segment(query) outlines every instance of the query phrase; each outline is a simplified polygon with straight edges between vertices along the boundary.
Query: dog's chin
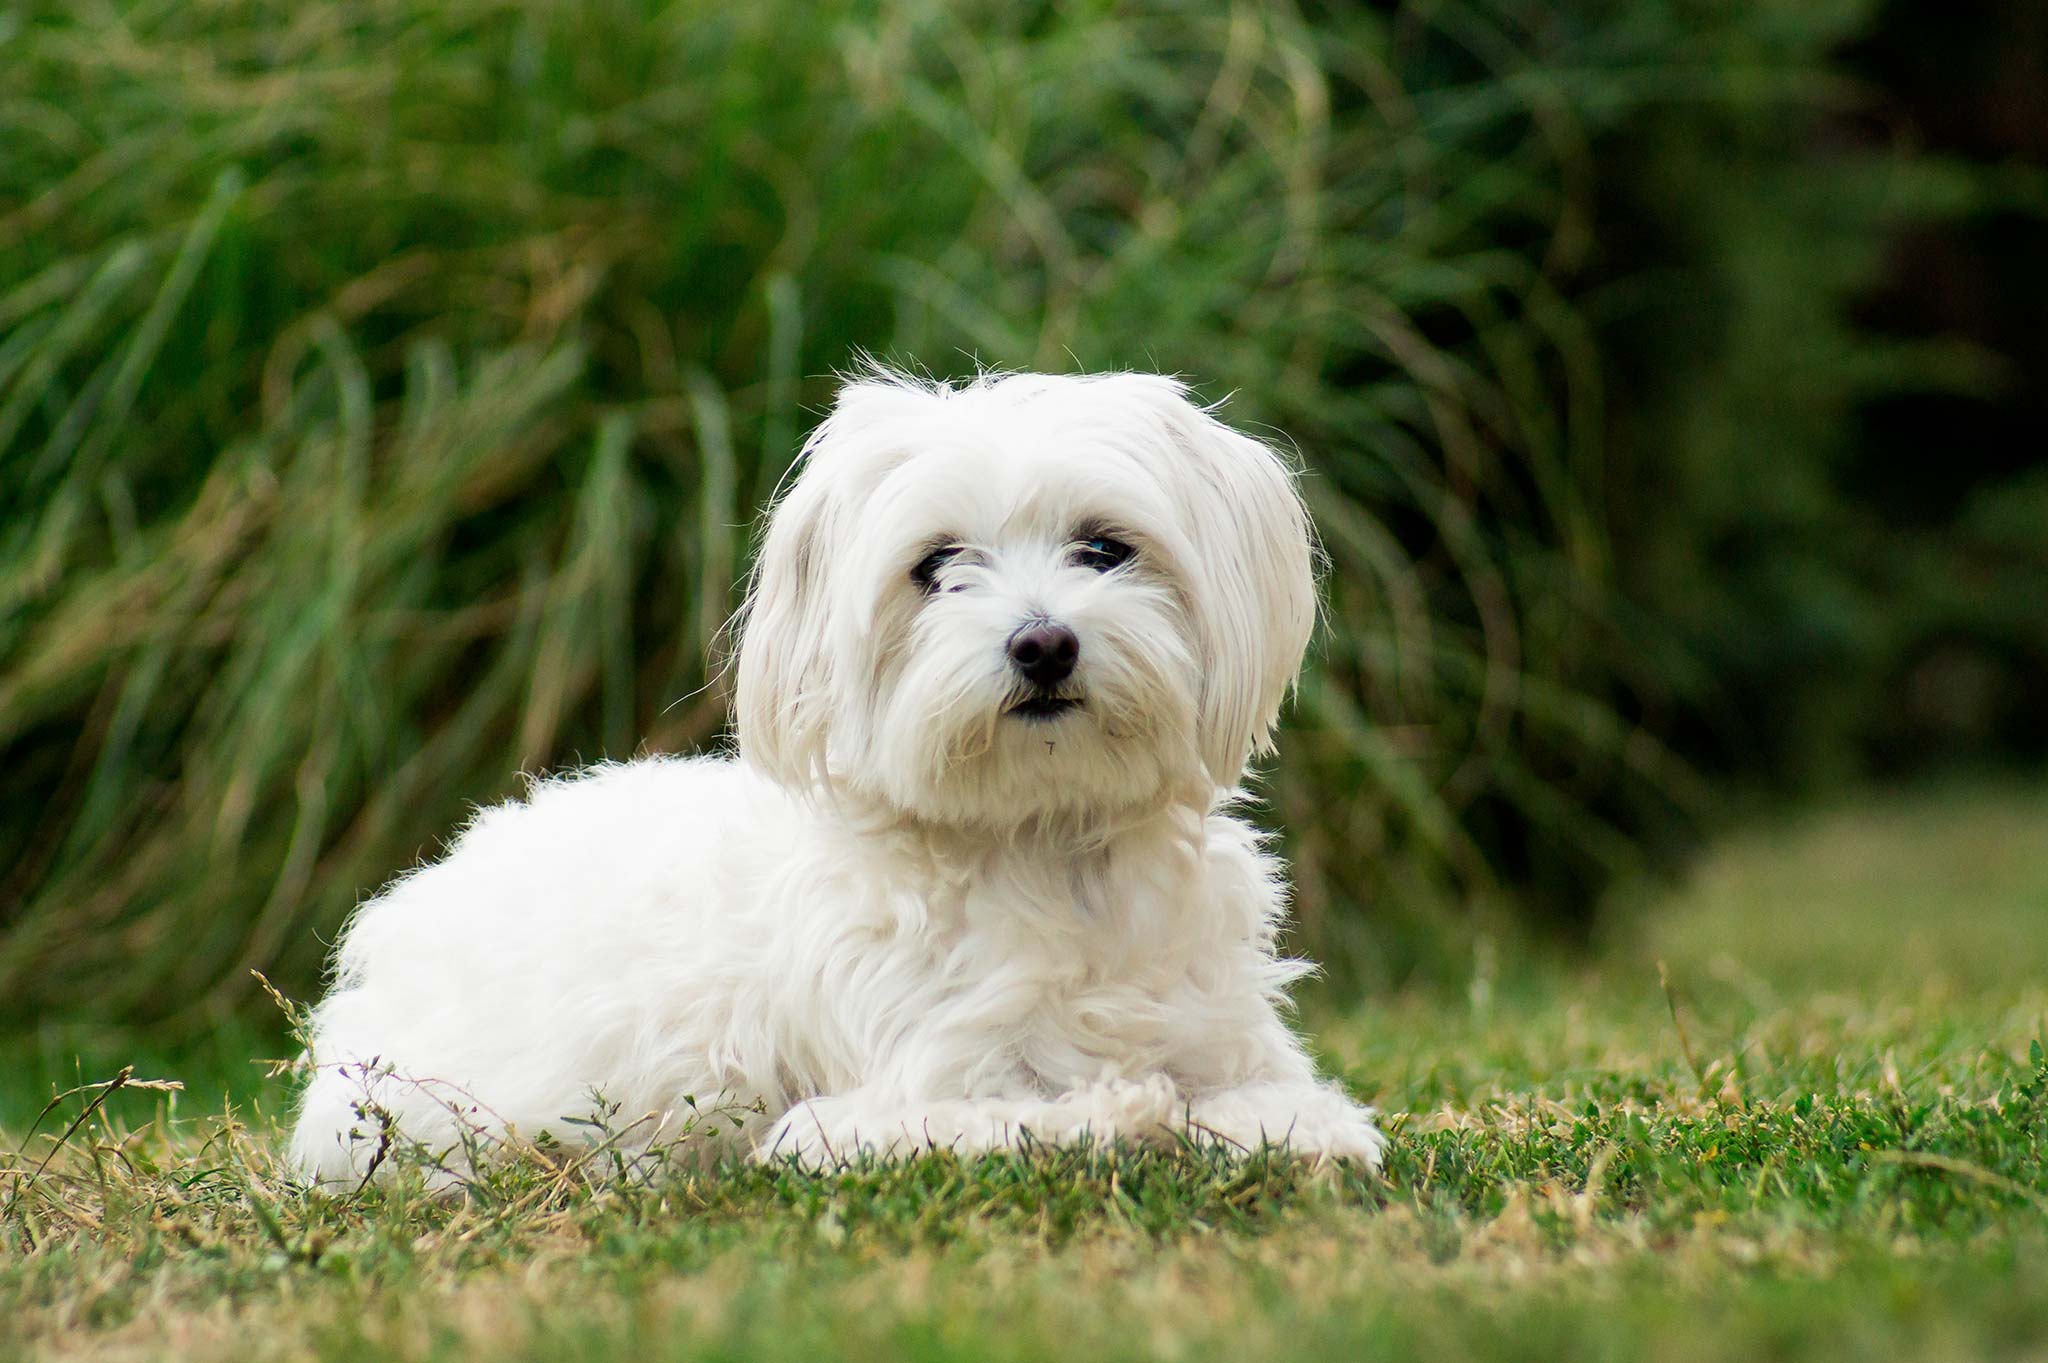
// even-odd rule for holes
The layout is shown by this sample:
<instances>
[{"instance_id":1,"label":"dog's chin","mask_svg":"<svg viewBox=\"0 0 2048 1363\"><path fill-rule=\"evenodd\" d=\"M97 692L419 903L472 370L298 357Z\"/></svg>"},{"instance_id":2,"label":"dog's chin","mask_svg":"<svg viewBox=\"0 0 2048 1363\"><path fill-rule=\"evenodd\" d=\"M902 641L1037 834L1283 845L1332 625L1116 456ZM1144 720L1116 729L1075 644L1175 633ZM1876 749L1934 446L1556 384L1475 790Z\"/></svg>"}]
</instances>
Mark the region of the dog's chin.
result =
<instances>
[{"instance_id":1,"label":"dog's chin","mask_svg":"<svg viewBox=\"0 0 2048 1363\"><path fill-rule=\"evenodd\" d=\"M1169 742L1131 717L1118 715L1091 696L1052 694L1005 697L993 711L951 742L932 727L921 728L914 746L870 749L871 764L853 775L858 786L901 814L930 825L993 831L1063 830L1086 838L1141 811L1157 808L1191 785L1186 770L1191 744Z\"/></svg>"}]
</instances>

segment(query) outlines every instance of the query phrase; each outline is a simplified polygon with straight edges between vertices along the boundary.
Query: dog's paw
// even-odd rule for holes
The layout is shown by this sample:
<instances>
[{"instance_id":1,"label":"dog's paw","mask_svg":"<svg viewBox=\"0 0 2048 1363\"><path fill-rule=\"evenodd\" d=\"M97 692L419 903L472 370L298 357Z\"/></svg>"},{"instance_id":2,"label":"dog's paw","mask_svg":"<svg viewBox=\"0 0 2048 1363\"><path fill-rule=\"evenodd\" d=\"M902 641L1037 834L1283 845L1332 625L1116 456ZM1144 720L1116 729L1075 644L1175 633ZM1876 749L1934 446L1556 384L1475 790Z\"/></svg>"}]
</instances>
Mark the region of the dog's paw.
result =
<instances>
[{"instance_id":1,"label":"dog's paw","mask_svg":"<svg viewBox=\"0 0 2048 1363\"><path fill-rule=\"evenodd\" d=\"M864 1152L862 1143L837 1121L828 1101L817 1100L797 1104L782 1115L759 1140L749 1155L752 1162L760 1164L792 1164L813 1172L856 1161Z\"/></svg>"},{"instance_id":2,"label":"dog's paw","mask_svg":"<svg viewBox=\"0 0 2048 1363\"><path fill-rule=\"evenodd\" d=\"M1355 1104L1335 1089L1323 1086L1259 1085L1204 1096L1189 1107L1185 1131L1197 1145L1216 1145L1247 1154L1263 1148L1280 1149L1320 1166L1348 1162L1378 1170L1384 1157L1385 1138L1373 1121L1373 1109Z\"/></svg>"},{"instance_id":3,"label":"dog's paw","mask_svg":"<svg viewBox=\"0 0 2048 1363\"><path fill-rule=\"evenodd\" d=\"M864 1161L902 1159L941 1149L965 1156L1014 1145L1026 1127L1013 1103L960 1100L903 1106L889 1103L873 1104L843 1097L813 1099L796 1106L779 1119L751 1153L755 1163L793 1162L809 1170L824 1170Z\"/></svg>"},{"instance_id":4,"label":"dog's paw","mask_svg":"<svg viewBox=\"0 0 2048 1363\"><path fill-rule=\"evenodd\" d=\"M1158 1138L1173 1126L1184 1110L1185 1099L1171 1079L1164 1074L1153 1074L1137 1080L1117 1078L1106 1079L1063 1096L1052 1105L1066 1118L1065 1143L1077 1143L1091 1139L1104 1142L1120 1137L1141 1140Z\"/></svg>"},{"instance_id":5,"label":"dog's paw","mask_svg":"<svg viewBox=\"0 0 2048 1363\"><path fill-rule=\"evenodd\" d=\"M1352 1163L1377 1172L1382 1167L1387 1143L1385 1136L1372 1119L1373 1109L1359 1108L1341 1118L1317 1122L1307 1130L1297 1128L1288 1141L1289 1148L1320 1166L1339 1163Z\"/></svg>"}]
</instances>

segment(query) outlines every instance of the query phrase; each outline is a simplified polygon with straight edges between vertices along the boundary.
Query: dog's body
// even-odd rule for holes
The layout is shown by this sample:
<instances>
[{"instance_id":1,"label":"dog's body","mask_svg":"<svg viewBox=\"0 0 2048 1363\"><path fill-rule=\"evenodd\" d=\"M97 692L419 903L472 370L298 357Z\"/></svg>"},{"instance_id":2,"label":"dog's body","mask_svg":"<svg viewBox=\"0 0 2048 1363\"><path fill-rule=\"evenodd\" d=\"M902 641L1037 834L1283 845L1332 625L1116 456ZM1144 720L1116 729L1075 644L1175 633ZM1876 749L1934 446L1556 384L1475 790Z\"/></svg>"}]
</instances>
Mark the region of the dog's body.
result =
<instances>
[{"instance_id":1,"label":"dog's body","mask_svg":"<svg viewBox=\"0 0 2048 1363\"><path fill-rule=\"evenodd\" d=\"M642 1147L714 1103L759 1110L726 1130L753 1154L821 1163L860 1154L1181 1135L1377 1163L1382 1142L1368 1113L1322 1082L1281 1016L1285 986L1302 971L1274 949L1286 904L1277 866L1227 805L1252 749L1265 743L1314 618L1309 535L1289 474L1269 450L1215 422L1161 378L1006 376L954 391L881 378L853 384L807 448L802 474L774 514L748 608L739 663L739 759L658 759L596 768L481 815L445 857L366 904L342 942L336 989L314 1014L312 1080L293 1141L296 1162L323 1182L361 1178L390 1134L442 1150L472 1132L578 1137L601 1096Z\"/></svg>"}]
</instances>

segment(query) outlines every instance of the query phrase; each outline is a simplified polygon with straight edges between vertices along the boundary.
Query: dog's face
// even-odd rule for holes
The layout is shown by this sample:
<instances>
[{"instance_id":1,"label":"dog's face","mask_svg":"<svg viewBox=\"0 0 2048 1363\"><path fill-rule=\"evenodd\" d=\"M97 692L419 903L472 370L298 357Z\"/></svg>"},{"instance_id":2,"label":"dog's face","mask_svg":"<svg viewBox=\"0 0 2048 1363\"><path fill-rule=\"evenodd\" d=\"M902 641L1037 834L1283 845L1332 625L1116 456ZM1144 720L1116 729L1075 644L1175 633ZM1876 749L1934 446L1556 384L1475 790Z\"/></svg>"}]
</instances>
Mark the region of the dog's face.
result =
<instances>
[{"instance_id":1,"label":"dog's face","mask_svg":"<svg viewBox=\"0 0 2048 1363\"><path fill-rule=\"evenodd\" d=\"M1010 375L952 390L883 376L851 383L806 446L795 482L773 512L749 598L739 663L737 715L742 757L793 787L824 785L930 822L994 830L1095 818L1175 800L1206 804L1215 787L1236 784L1251 754L1265 746L1312 629L1315 608L1310 531L1289 470L1273 452L1194 407L1179 384L1161 377Z\"/></svg>"}]
</instances>

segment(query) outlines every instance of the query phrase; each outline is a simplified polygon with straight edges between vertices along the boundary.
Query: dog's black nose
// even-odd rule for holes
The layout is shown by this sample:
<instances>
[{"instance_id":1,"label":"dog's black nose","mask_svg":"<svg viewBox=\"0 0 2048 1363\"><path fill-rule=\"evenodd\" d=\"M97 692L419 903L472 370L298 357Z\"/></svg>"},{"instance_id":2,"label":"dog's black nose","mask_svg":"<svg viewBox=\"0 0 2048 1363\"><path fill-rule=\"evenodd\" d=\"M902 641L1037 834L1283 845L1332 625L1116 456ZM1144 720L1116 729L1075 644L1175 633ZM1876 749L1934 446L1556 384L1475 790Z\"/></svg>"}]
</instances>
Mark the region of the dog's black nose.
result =
<instances>
[{"instance_id":1,"label":"dog's black nose","mask_svg":"<svg viewBox=\"0 0 2048 1363\"><path fill-rule=\"evenodd\" d=\"M1047 689L1054 687L1071 675L1075 667L1079 650L1079 639L1069 627L1048 621L1040 621L1025 626L1009 639L1008 652L1019 671L1038 688Z\"/></svg>"}]
</instances>

